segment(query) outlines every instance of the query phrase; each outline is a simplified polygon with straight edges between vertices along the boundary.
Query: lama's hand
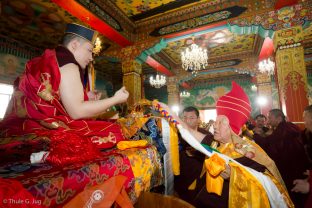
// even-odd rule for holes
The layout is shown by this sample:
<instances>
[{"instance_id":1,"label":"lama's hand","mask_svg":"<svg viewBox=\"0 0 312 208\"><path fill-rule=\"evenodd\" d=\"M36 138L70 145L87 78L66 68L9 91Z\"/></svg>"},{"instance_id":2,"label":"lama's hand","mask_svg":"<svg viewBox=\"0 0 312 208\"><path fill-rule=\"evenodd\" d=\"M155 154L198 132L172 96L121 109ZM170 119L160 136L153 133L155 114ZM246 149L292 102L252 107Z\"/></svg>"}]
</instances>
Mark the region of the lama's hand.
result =
<instances>
[{"instance_id":1,"label":"lama's hand","mask_svg":"<svg viewBox=\"0 0 312 208\"><path fill-rule=\"evenodd\" d=\"M226 165L226 169L222 172L221 172L220 176L225 180L229 179L230 178L231 170L230 166L228 165Z\"/></svg>"}]
</instances>

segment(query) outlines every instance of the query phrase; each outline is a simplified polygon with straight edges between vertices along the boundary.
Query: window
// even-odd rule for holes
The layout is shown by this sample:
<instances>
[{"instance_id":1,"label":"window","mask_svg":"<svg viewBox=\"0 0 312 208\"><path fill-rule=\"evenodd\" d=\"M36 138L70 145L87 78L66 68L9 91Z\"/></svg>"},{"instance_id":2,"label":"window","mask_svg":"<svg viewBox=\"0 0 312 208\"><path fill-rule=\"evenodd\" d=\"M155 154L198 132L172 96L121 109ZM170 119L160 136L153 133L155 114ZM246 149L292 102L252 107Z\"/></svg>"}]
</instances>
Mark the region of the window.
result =
<instances>
[{"instance_id":1,"label":"window","mask_svg":"<svg viewBox=\"0 0 312 208\"><path fill-rule=\"evenodd\" d=\"M0 121L4 116L9 103L11 97L13 93L13 85L1 84L0 85Z\"/></svg>"},{"instance_id":2,"label":"window","mask_svg":"<svg viewBox=\"0 0 312 208\"><path fill-rule=\"evenodd\" d=\"M204 123L208 123L210 121L208 120L213 120L215 121L217 116L216 109L209 109L207 110L200 110L200 115L201 121L206 122Z\"/></svg>"}]
</instances>

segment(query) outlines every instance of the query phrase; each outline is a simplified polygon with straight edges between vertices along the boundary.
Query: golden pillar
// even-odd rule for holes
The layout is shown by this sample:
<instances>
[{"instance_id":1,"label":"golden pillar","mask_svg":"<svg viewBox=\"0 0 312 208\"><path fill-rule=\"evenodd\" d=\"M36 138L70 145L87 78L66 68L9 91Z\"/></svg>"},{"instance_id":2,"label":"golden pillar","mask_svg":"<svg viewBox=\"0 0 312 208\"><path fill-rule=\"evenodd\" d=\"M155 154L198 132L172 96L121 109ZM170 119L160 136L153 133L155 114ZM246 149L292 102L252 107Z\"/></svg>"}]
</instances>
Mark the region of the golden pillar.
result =
<instances>
[{"instance_id":1,"label":"golden pillar","mask_svg":"<svg viewBox=\"0 0 312 208\"><path fill-rule=\"evenodd\" d=\"M260 73L256 75L257 81L257 93L259 97L263 97L264 98L268 101L267 102L260 105L260 113L266 115L267 115L270 110L271 110L273 105L272 92L272 86L271 79L270 75L269 75L265 73Z\"/></svg>"},{"instance_id":2,"label":"golden pillar","mask_svg":"<svg viewBox=\"0 0 312 208\"><path fill-rule=\"evenodd\" d=\"M179 88L178 81L176 76L171 76L173 77L168 77L167 87L168 97L168 105L171 106L175 105L179 106L180 101L179 92Z\"/></svg>"},{"instance_id":3,"label":"golden pillar","mask_svg":"<svg viewBox=\"0 0 312 208\"><path fill-rule=\"evenodd\" d=\"M133 45L123 48L116 47L106 51L105 54L110 57L115 57L122 61L123 84L127 89L130 93L127 104L131 108L132 105L141 99L142 92L144 98L144 91L140 89L145 86L142 85L143 78L141 77L142 71L142 67L140 63L135 60L143 51L151 47L160 41L160 38L153 38L155 39L136 42Z\"/></svg>"},{"instance_id":4,"label":"golden pillar","mask_svg":"<svg viewBox=\"0 0 312 208\"><path fill-rule=\"evenodd\" d=\"M290 121L295 122L303 122L302 115L304 108L308 105L307 82L307 74L304 59L304 50L301 44L303 40L303 31L301 26L297 26L291 28L280 30L275 32L274 39L274 47L276 52L277 78L278 87L281 106L283 111Z\"/></svg>"},{"instance_id":5,"label":"golden pillar","mask_svg":"<svg viewBox=\"0 0 312 208\"><path fill-rule=\"evenodd\" d=\"M141 99L141 82L142 84L141 78L142 68L141 64L134 60L127 60L122 62L123 82L123 84L129 92L129 97L127 103L130 108L137 102Z\"/></svg>"}]
</instances>

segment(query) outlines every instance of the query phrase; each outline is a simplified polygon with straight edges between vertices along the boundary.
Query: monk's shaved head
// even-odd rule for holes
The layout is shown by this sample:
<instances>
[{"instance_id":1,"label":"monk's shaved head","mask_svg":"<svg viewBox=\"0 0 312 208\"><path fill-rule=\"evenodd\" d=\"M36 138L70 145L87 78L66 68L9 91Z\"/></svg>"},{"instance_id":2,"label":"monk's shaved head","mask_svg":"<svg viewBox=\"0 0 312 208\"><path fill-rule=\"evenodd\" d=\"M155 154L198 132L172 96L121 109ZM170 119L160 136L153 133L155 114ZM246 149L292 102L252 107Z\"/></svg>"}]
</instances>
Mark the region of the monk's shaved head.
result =
<instances>
[{"instance_id":1,"label":"monk's shaved head","mask_svg":"<svg viewBox=\"0 0 312 208\"><path fill-rule=\"evenodd\" d=\"M306 112L312 115L312 105L310 105L308 106L303 110Z\"/></svg>"},{"instance_id":2,"label":"monk's shaved head","mask_svg":"<svg viewBox=\"0 0 312 208\"><path fill-rule=\"evenodd\" d=\"M86 39L71 33L66 33L68 34L65 34L62 40L62 45L67 46L68 46L68 45L71 41L76 40L81 43L83 43L87 41Z\"/></svg>"},{"instance_id":3,"label":"monk's shaved head","mask_svg":"<svg viewBox=\"0 0 312 208\"><path fill-rule=\"evenodd\" d=\"M303 118L305 126L311 133L312 131L312 105L310 105L306 107L303 113Z\"/></svg>"}]
</instances>

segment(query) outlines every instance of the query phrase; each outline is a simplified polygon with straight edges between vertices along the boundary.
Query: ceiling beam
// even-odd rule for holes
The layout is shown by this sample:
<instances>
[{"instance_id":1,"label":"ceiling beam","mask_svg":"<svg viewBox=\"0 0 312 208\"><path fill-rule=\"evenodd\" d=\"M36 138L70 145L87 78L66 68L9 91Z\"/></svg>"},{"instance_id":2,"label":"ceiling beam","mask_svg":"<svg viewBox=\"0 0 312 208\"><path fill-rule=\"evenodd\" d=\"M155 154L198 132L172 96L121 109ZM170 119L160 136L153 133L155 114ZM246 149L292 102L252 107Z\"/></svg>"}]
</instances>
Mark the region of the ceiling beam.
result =
<instances>
[{"instance_id":1,"label":"ceiling beam","mask_svg":"<svg viewBox=\"0 0 312 208\"><path fill-rule=\"evenodd\" d=\"M268 37L266 37L263 43L258 59L259 62L263 60L268 59L273 53L274 49L273 40Z\"/></svg>"},{"instance_id":2,"label":"ceiling beam","mask_svg":"<svg viewBox=\"0 0 312 208\"><path fill-rule=\"evenodd\" d=\"M118 32L102 20L95 15L80 4L74 0L53 0L51 1L55 3L83 22L87 24L99 32L112 41L116 43L122 47L125 47L134 44L124 37Z\"/></svg>"},{"instance_id":3,"label":"ceiling beam","mask_svg":"<svg viewBox=\"0 0 312 208\"><path fill-rule=\"evenodd\" d=\"M217 23L208 25L203 27L196 28L185 31L167 35L166 35L162 37L166 39L166 42L171 42L187 38L192 36L196 36L219 30L223 29L227 27L227 23L226 21L222 21Z\"/></svg>"},{"instance_id":4,"label":"ceiling beam","mask_svg":"<svg viewBox=\"0 0 312 208\"><path fill-rule=\"evenodd\" d=\"M158 62L150 56L148 56L146 60L146 63L156 70L168 76L173 76L176 75L164 66Z\"/></svg>"},{"instance_id":5,"label":"ceiling beam","mask_svg":"<svg viewBox=\"0 0 312 208\"><path fill-rule=\"evenodd\" d=\"M192 86L190 85L186 82L182 82L181 85L184 89L188 89L188 90L192 89Z\"/></svg>"},{"instance_id":6,"label":"ceiling beam","mask_svg":"<svg viewBox=\"0 0 312 208\"><path fill-rule=\"evenodd\" d=\"M275 10L278 10L284 7L293 5L298 3L298 0L278 0L275 4Z\"/></svg>"}]
</instances>

